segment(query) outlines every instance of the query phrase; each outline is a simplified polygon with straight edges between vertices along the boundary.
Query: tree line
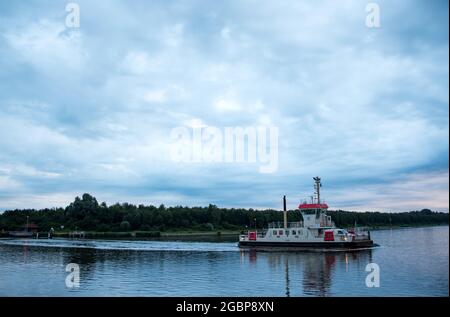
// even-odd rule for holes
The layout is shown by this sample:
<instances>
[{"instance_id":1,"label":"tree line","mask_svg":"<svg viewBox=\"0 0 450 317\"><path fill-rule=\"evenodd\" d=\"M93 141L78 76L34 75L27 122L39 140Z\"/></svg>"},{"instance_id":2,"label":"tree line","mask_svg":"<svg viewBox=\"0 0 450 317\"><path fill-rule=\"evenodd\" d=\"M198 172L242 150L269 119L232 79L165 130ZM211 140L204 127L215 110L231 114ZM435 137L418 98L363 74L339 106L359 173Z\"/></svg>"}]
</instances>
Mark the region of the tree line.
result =
<instances>
[{"instance_id":1,"label":"tree line","mask_svg":"<svg viewBox=\"0 0 450 317\"><path fill-rule=\"evenodd\" d=\"M206 207L192 207L174 206L176 207L135 205L127 203L108 205L104 202L99 204L95 198L89 194L85 194L77 198L65 208L8 210L0 214L0 231L16 230L25 225L27 217L29 222L39 226L39 231L47 231L51 228L58 230L80 230L106 232L141 231L196 230L201 231L224 230L241 230L247 228L265 228L270 222L283 221L283 215L280 211L271 209L263 210L236 208L220 208L211 204ZM435 212L428 209L417 211L394 213L334 211L327 212L338 227L361 226L372 226L436 225L449 223L449 213ZM289 210L288 215L288 221L299 221L303 219L297 210Z\"/></svg>"}]
</instances>

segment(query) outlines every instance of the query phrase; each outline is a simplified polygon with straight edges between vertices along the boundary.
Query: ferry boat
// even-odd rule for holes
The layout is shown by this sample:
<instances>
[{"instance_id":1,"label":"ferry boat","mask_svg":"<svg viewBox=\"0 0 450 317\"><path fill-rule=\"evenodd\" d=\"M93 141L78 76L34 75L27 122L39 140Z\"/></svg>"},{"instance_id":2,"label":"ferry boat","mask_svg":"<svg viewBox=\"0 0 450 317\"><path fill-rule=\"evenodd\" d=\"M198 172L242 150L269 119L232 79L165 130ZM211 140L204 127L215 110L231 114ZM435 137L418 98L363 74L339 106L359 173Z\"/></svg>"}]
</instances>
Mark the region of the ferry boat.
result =
<instances>
[{"instance_id":1,"label":"ferry boat","mask_svg":"<svg viewBox=\"0 0 450 317\"><path fill-rule=\"evenodd\" d=\"M304 221L294 222L287 223L286 196L283 197L284 213L284 223L279 222L271 223L265 231L250 230L245 234L240 235L238 244L240 248L264 249L267 248L271 250L275 248L288 249L297 249L299 250L323 248L330 249L348 249L369 248L375 246L368 231L349 230L338 228L327 214L328 205L320 200L320 195L321 181L320 177L314 177L315 196L312 196L311 202L303 202L298 207Z\"/></svg>"},{"instance_id":2,"label":"ferry boat","mask_svg":"<svg viewBox=\"0 0 450 317\"><path fill-rule=\"evenodd\" d=\"M13 237L20 238L27 238L32 237L37 234L38 226L34 224L29 224L29 218L27 215L27 220L26 225L22 226L20 229L20 230L13 231L9 231L9 233L8 234Z\"/></svg>"}]
</instances>

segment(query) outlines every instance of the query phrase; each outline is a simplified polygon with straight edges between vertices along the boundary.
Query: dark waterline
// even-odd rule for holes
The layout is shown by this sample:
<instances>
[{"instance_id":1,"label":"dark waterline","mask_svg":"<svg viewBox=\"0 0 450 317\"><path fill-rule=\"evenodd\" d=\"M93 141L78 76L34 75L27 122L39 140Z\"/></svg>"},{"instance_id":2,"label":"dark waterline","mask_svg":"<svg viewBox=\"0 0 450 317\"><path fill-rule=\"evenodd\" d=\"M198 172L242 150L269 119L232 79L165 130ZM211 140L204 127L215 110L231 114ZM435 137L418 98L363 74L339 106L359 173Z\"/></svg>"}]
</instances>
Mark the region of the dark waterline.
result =
<instances>
[{"instance_id":1,"label":"dark waterline","mask_svg":"<svg viewBox=\"0 0 450 317\"><path fill-rule=\"evenodd\" d=\"M243 252L239 251L235 242L130 241L117 240L76 240L60 239L22 240L0 239L0 295L5 296L398 296L448 296L449 248L448 226L438 227L401 229L372 231L372 238L381 246L372 250L354 252ZM80 268L80 287L72 289L66 287L65 280L68 274L65 270L68 263L77 263ZM365 270L368 263L377 263L380 268L380 288L367 288L365 281L368 274Z\"/></svg>"}]
</instances>

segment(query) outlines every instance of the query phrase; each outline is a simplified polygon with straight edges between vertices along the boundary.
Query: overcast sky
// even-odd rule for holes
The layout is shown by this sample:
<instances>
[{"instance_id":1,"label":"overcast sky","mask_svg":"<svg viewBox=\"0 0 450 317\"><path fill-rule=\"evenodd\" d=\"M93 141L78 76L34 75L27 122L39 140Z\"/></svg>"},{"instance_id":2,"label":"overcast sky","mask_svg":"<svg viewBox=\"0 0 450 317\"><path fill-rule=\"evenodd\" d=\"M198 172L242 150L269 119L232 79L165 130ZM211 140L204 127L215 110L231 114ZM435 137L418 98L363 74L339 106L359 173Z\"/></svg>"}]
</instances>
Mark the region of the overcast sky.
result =
<instances>
[{"instance_id":1,"label":"overcast sky","mask_svg":"<svg viewBox=\"0 0 450 317\"><path fill-rule=\"evenodd\" d=\"M353 210L407 211L427 208L444 211L449 210L449 90L448 1L379 1L381 28L366 27L366 1L237 1L74 1L80 6L80 28L66 26L66 1L34 1L0 1L0 209L66 206L77 196L87 192L108 203L127 202L160 205L206 205L210 203L225 207L281 208L281 196L286 193L290 209L312 194L312 177L318 175L323 179L322 195L331 207ZM193 121L218 128L270 126L279 127L278 168L274 173L260 173L256 163L176 163L170 157L171 132L174 127L187 126Z\"/></svg>"}]
</instances>

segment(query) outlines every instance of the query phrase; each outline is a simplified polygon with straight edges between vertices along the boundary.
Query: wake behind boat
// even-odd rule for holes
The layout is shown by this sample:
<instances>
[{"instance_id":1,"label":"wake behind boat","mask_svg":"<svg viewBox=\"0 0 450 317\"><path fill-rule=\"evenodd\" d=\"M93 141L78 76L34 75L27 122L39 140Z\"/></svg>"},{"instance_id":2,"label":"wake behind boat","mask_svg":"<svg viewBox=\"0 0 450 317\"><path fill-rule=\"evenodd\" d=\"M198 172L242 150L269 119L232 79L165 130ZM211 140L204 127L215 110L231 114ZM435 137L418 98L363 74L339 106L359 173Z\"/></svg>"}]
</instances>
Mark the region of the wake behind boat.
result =
<instances>
[{"instance_id":1,"label":"wake behind boat","mask_svg":"<svg viewBox=\"0 0 450 317\"><path fill-rule=\"evenodd\" d=\"M305 202L301 203L298 207L303 218L303 221L287 223L286 197L283 198L284 212L284 223L277 222L269 224L268 229L260 231L256 230L249 230L246 234L240 235L238 244L240 248L265 249L286 249L305 250L321 248L332 249L361 249L373 247L374 244L370 237L370 232L358 231L349 231L336 227L330 216L326 214L328 207L326 203L321 202L320 197L321 179L318 177L314 177L315 185L315 196L310 203Z\"/></svg>"}]
</instances>

